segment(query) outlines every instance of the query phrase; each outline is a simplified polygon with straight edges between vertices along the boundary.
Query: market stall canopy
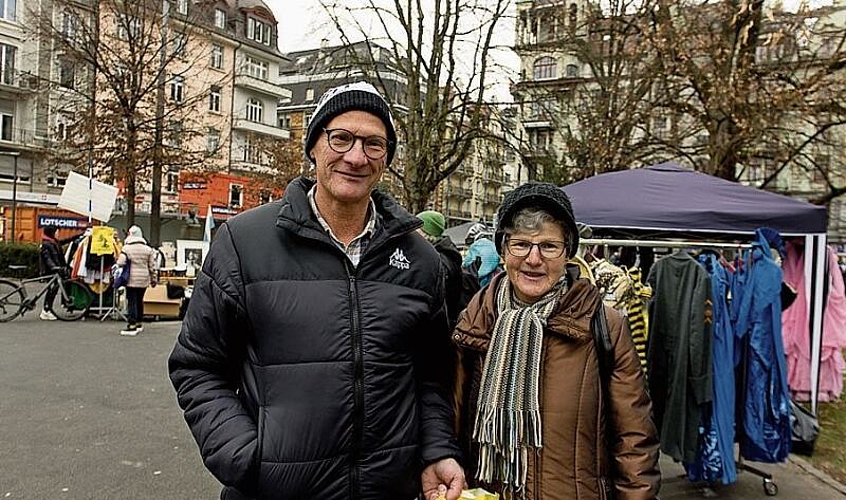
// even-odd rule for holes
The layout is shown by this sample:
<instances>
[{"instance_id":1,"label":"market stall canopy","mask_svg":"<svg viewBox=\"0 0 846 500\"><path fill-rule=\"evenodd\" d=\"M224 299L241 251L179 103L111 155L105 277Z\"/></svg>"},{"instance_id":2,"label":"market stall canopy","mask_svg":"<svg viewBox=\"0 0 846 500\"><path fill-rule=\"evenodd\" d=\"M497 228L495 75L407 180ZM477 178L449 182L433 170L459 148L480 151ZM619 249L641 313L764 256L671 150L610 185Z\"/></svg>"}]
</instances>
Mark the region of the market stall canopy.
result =
<instances>
[{"instance_id":1,"label":"market stall canopy","mask_svg":"<svg viewBox=\"0 0 846 500\"><path fill-rule=\"evenodd\" d=\"M818 233L825 233L827 229L826 208L774 193L747 186L691 170L671 162L648 167L601 174L563 187L573 204L576 219L595 228L638 229L642 230L732 233L751 233L760 227L770 227L778 230L782 235Z\"/></svg>"},{"instance_id":2,"label":"market stall canopy","mask_svg":"<svg viewBox=\"0 0 846 500\"><path fill-rule=\"evenodd\" d=\"M469 229L477 222L466 222L456 226L445 229L443 233L443 237L449 237L455 245L462 249L465 245L465 239Z\"/></svg>"}]
</instances>

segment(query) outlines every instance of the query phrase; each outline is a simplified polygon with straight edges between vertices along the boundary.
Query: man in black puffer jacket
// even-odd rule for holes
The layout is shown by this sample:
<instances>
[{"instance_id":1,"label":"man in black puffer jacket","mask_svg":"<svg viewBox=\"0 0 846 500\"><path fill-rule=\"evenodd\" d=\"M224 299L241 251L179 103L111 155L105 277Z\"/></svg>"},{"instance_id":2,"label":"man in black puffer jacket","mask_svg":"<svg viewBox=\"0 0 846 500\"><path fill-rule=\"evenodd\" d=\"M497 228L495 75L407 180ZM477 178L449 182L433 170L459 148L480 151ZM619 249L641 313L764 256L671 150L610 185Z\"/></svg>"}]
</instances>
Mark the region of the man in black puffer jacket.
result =
<instances>
[{"instance_id":1,"label":"man in black puffer jacket","mask_svg":"<svg viewBox=\"0 0 846 500\"><path fill-rule=\"evenodd\" d=\"M396 136L387 104L371 85L359 82L329 90L320 100L307 130L305 150L316 169L316 182L302 177L292 182L281 200L243 213L220 226L197 280L178 340L169 359L170 376L206 466L224 484L223 499L412 499L423 489L427 498L436 498L438 487L448 491L446 498L457 499L464 484L463 471L455 459L460 453L452 433L453 418L445 387L453 370L444 303L443 277L437 253L415 230L422 224L387 197L372 190L395 152Z\"/></svg>"}]
</instances>

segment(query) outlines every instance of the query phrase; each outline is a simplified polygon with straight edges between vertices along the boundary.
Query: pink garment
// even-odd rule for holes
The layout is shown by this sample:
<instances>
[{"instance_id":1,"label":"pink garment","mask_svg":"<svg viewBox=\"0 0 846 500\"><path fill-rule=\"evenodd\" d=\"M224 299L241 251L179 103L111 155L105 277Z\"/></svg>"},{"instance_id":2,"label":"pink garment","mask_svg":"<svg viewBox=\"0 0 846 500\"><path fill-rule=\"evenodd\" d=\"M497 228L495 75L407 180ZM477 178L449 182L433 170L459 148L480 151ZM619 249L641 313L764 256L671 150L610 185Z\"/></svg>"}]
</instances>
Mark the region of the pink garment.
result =
<instances>
[{"instance_id":1,"label":"pink garment","mask_svg":"<svg viewBox=\"0 0 846 500\"><path fill-rule=\"evenodd\" d=\"M795 400L808 401L811 395L810 352L809 302L805 289L804 260L804 247L788 241L786 246L787 254L783 264L784 281L796 290L798 296L794 302L782 315L782 328L785 351L788 363L788 384ZM819 401L829 401L839 398L843 389L843 372L846 367L841 351L846 345L846 294L843 281L834 252L828 248L829 270L828 296L824 311L823 334L820 367Z\"/></svg>"}]
</instances>

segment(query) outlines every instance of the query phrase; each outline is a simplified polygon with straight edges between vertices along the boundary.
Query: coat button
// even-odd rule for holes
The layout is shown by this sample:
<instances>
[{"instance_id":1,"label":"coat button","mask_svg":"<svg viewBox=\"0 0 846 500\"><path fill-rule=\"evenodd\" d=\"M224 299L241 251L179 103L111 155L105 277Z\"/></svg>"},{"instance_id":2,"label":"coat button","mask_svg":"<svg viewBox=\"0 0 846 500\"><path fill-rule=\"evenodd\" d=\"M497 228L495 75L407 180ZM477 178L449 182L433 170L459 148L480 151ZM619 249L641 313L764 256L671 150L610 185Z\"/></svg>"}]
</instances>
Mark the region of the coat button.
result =
<instances>
[{"instance_id":1,"label":"coat button","mask_svg":"<svg viewBox=\"0 0 846 500\"><path fill-rule=\"evenodd\" d=\"M457 333L453 335L453 338L456 340L460 340L461 337L459 333L458 335Z\"/></svg>"}]
</instances>

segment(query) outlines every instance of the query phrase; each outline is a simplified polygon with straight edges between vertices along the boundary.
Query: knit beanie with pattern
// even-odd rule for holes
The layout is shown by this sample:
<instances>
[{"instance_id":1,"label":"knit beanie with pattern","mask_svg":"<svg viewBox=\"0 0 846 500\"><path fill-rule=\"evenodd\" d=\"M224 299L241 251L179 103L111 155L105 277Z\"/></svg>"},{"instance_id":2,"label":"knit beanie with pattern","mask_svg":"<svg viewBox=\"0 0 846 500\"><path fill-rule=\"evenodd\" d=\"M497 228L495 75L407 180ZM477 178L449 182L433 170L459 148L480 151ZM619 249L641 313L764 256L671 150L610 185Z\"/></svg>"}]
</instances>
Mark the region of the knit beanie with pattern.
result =
<instances>
[{"instance_id":1,"label":"knit beanie with pattern","mask_svg":"<svg viewBox=\"0 0 846 500\"><path fill-rule=\"evenodd\" d=\"M504 228L510 226L514 216L521 208L534 207L542 209L548 212L556 219L562 222L567 230L568 257L572 258L576 253L579 240L579 234L570 200L563 190L550 183L538 182L528 182L523 184L506 194L497 212L496 222L495 243L497 251L502 255L502 245L505 235Z\"/></svg>"},{"instance_id":2,"label":"knit beanie with pattern","mask_svg":"<svg viewBox=\"0 0 846 500\"><path fill-rule=\"evenodd\" d=\"M435 237L440 237L445 229L445 217L440 212L434 211L424 211L417 214L417 218L423 221L422 229L427 235Z\"/></svg>"},{"instance_id":3,"label":"knit beanie with pattern","mask_svg":"<svg viewBox=\"0 0 846 500\"><path fill-rule=\"evenodd\" d=\"M316 142L324 132L324 127L336 116L346 112L356 110L368 112L380 118L384 124L387 132L388 148L385 164L390 165L396 149L397 138L390 109L386 101L371 84L360 81L332 88L326 91L319 100L309 123L305 137L305 155L308 160L315 163L310 153Z\"/></svg>"}]
</instances>

